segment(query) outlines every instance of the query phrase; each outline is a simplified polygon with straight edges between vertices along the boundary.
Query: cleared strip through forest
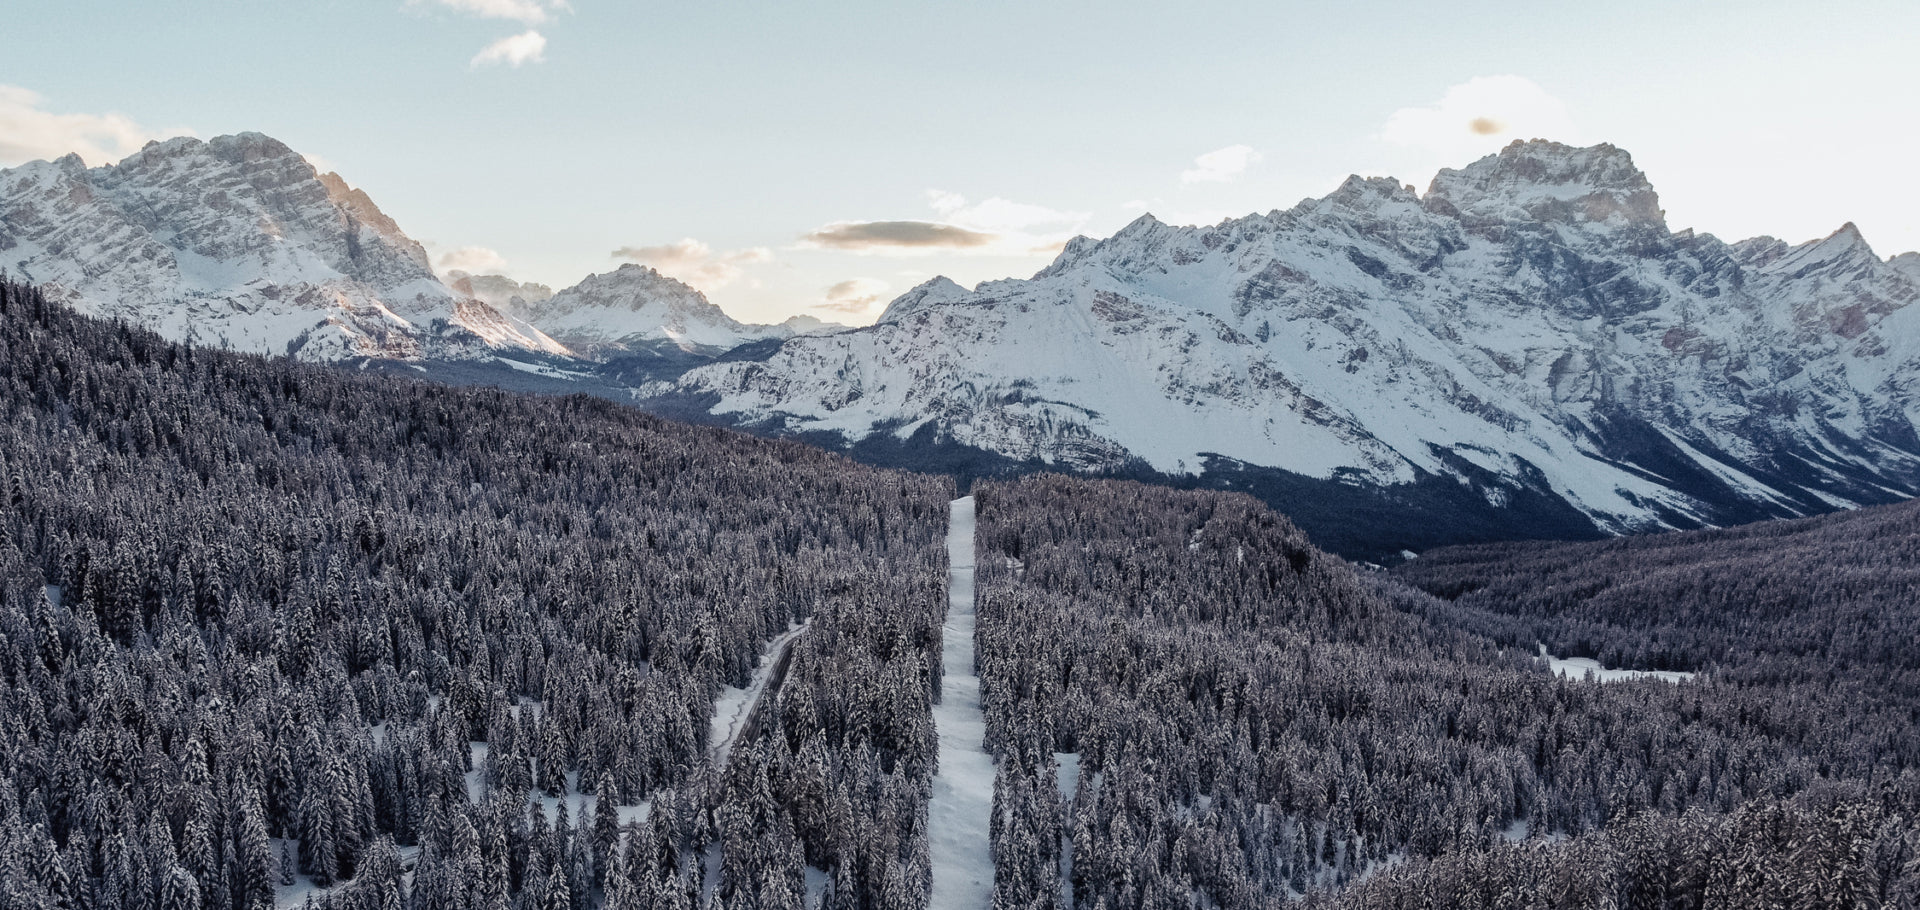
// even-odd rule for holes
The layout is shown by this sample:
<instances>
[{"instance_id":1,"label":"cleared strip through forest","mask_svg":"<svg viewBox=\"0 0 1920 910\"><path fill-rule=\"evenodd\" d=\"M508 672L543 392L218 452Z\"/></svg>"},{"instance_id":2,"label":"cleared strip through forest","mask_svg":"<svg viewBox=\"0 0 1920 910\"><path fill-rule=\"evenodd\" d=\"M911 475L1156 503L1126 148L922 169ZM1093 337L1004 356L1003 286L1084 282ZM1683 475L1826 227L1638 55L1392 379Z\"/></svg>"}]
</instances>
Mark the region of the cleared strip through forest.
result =
<instances>
[{"instance_id":1,"label":"cleared strip through forest","mask_svg":"<svg viewBox=\"0 0 1920 910\"><path fill-rule=\"evenodd\" d=\"M984 910L992 905L994 867L988 838L996 767L984 749L985 724L974 660L975 596L974 499L970 496L952 502L947 542L950 568L949 605L943 629L941 700L932 710L939 742L938 765L929 806L929 831L932 877L929 910Z\"/></svg>"},{"instance_id":2,"label":"cleared strip through forest","mask_svg":"<svg viewBox=\"0 0 1920 910\"><path fill-rule=\"evenodd\" d=\"M724 769L736 744L744 737L750 740L757 731L763 705L769 697L775 697L788 669L793 642L810 628L810 621L794 625L769 642L751 681L746 689L726 688L718 699L710 733L710 748L715 766Z\"/></svg>"}]
</instances>

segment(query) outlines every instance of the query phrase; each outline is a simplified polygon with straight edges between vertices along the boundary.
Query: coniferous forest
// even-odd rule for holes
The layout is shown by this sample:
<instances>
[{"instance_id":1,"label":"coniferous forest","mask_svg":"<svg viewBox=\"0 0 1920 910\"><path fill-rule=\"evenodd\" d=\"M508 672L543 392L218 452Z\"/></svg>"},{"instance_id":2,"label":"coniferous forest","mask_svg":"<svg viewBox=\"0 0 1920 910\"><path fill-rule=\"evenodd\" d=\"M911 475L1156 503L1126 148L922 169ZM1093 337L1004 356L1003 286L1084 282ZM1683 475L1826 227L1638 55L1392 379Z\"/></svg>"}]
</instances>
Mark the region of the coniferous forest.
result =
<instances>
[{"instance_id":1,"label":"coniferous forest","mask_svg":"<svg viewBox=\"0 0 1920 910\"><path fill-rule=\"evenodd\" d=\"M941 693L950 479L863 466L806 446L673 423L607 401L465 389L191 347L55 307L29 286L0 286L0 909L263 910L277 905L376 910L922 910L934 901L928 807L943 749L932 718ZM1258 907L1913 907L1920 903L1920 696L1914 664L1920 524L1911 505L1744 528L1579 544L1511 544L1435 551L1391 572L1355 567L1321 550L1281 514L1245 495L1041 475L975 485L979 687L994 775L990 831L993 910L1240 910ZM1561 678L1539 650L1620 668L1690 671L1685 682Z\"/></svg>"},{"instance_id":2,"label":"coniferous forest","mask_svg":"<svg viewBox=\"0 0 1920 910\"><path fill-rule=\"evenodd\" d=\"M1778 631L1753 619L1724 619L1702 634L1769 658L1754 672L1713 671L1688 683L1567 681L1549 674L1501 623L1382 575L1365 575L1313 548L1299 531L1249 497L1195 494L1124 483L1046 477L980 487L981 663L991 745L1000 761L994 831L1000 905L1096 908L1261 907L1302 895L1338 907L1666 907L1911 906L1919 896L1920 714L1893 659L1852 672L1834 669L1825 654L1778 646ZM1860 586L1834 599L1875 603L1888 627L1909 629L1919 613L1906 572L1839 572ZM1405 573L1409 578L1461 578L1472 566L1521 590L1527 568L1464 554ZM1807 634L1843 641L1826 612L1803 602ZM1873 566L1899 547L1852 550Z\"/></svg>"},{"instance_id":3,"label":"coniferous forest","mask_svg":"<svg viewBox=\"0 0 1920 910\"><path fill-rule=\"evenodd\" d=\"M78 317L11 283L0 288L0 681L0 902L8 908L254 909L271 906L278 887L311 883L320 906L366 908L803 907L809 866L827 874L815 897L831 908L918 907L925 903L924 791L931 764L930 681L937 672L948 480L866 468L810 448L667 423L606 402L455 389L184 347L140 330ZM795 642L779 703L716 765L709 724L724 686L745 686L764 643L797 622L808 626Z\"/></svg>"}]
</instances>

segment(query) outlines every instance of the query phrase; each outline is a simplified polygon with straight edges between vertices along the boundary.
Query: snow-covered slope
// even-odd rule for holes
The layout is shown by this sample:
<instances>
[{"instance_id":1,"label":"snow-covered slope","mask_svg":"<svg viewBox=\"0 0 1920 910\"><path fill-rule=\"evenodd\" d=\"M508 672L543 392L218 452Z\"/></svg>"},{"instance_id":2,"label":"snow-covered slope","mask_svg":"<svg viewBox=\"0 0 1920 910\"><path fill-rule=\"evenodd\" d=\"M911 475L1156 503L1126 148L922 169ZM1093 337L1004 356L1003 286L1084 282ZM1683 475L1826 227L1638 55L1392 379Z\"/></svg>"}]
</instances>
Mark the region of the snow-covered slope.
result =
<instances>
[{"instance_id":1,"label":"snow-covered slope","mask_svg":"<svg viewBox=\"0 0 1920 910\"><path fill-rule=\"evenodd\" d=\"M512 306L511 311L584 355L603 357L666 345L691 353L718 354L750 342L841 330L842 326L799 315L777 325L744 324L732 318L695 289L650 267L628 263L611 272L593 275L543 301L528 301Z\"/></svg>"},{"instance_id":2,"label":"snow-covered slope","mask_svg":"<svg viewBox=\"0 0 1920 910\"><path fill-rule=\"evenodd\" d=\"M0 171L0 267L45 287L52 296L88 313L128 319L174 337L262 353L291 353L307 359L470 357L501 349L564 353L564 348L521 321L445 286L434 276L424 251L366 196L333 174L318 174L306 160L279 141L247 132L205 141L183 137L149 145L115 165L88 169L76 155Z\"/></svg>"},{"instance_id":3,"label":"snow-covered slope","mask_svg":"<svg viewBox=\"0 0 1920 910\"><path fill-rule=\"evenodd\" d=\"M970 292L941 278L904 294L872 328L788 341L763 362L718 362L642 390L642 399L697 401L727 420L792 432L836 431L850 441L917 433L1010 457L1087 470L1146 464L1162 474L1194 473L1228 464L1271 467L1343 489L1407 489L1450 477L1496 514L1517 500L1570 508L1607 532L1795 514L1916 495L1920 473L1920 260L1880 260L1850 224L1824 240L1793 246L1766 237L1735 244L1666 227L1655 190L1624 150L1530 141L1437 177L1424 197L1393 179L1351 178L1328 197L1207 227L1173 227L1146 215L1105 241L1079 238L1033 279L987 282Z\"/></svg>"}]
</instances>

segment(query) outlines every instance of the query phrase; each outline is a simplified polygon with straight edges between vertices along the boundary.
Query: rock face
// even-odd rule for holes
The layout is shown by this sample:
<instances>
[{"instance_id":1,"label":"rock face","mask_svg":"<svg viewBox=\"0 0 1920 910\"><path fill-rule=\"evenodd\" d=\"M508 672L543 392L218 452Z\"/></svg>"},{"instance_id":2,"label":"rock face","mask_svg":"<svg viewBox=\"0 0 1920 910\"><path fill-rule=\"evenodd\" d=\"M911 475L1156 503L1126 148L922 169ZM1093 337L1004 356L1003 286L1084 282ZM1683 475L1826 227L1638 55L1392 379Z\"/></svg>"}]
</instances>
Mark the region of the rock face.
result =
<instances>
[{"instance_id":1,"label":"rock face","mask_svg":"<svg viewBox=\"0 0 1920 910\"><path fill-rule=\"evenodd\" d=\"M367 197L334 174L318 174L304 158L273 138L251 133L202 140L185 137L151 144L115 165L89 169L74 155L0 171L0 267L46 287L51 295L87 313L128 319L167 335L235 349L313 359L473 357L498 349L565 353L564 348L523 322L443 285L432 273L425 252Z\"/></svg>"},{"instance_id":2,"label":"rock face","mask_svg":"<svg viewBox=\"0 0 1920 910\"><path fill-rule=\"evenodd\" d=\"M1880 260L1852 226L1799 246L1764 237L1735 244L1666 227L1655 190L1624 150L1533 141L1437 176L1424 196L1394 180L1351 178L1328 197L1207 227L1169 227L1146 215L1107 240L1077 239L1033 279L986 282L970 292L942 278L902 295L875 326L824 337L793 338L761 362L719 362L642 389L642 399L702 402L714 416L779 432L835 432L850 443L928 439L1026 461L1084 470L1147 469L1177 477L1261 466L1334 497L1350 491L1440 490L1453 504L1472 499L1494 537L1524 509L1587 521L1587 533L1691 526L1822 511L1916 495L1920 479L1920 256ZM1568 533L1560 517L1542 535Z\"/></svg>"}]
</instances>

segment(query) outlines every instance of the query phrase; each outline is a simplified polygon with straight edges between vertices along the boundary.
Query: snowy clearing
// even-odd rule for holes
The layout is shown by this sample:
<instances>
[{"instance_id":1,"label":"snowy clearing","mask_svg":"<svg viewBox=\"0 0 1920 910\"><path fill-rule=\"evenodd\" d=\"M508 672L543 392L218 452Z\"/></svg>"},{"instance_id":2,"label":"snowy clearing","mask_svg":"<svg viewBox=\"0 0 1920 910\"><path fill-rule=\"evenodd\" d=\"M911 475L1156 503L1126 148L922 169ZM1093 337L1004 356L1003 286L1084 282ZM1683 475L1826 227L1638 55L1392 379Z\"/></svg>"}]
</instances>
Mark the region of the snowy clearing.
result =
<instances>
[{"instance_id":1,"label":"snowy clearing","mask_svg":"<svg viewBox=\"0 0 1920 910\"><path fill-rule=\"evenodd\" d=\"M943 671L940 702L932 708L939 741L938 772L933 782L928 821L932 874L929 910L982 910L992 905L994 873L989 837L995 766L983 747L985 725L974 659L975 598L974 501L970 495L953 502L947 541L950 565L949 608L943 628Z\"/></svg>"},{"instance_id":2,"label":"snowy clearing","mask_svg":"<svg viewBox=\"0 0 1920 910\"><path fill-rule=\"evenodd\" d=\"M1645 678L1650 678L1676 683L1694 678L1693 672L1632 670L1604 668L1598 661L1588 658L1560 658L1549 655L1543 644L1539 650L1540 657L1547 661L1551 672L1568 679L1584 679L1590 672L1600 683Z\"/></svg>"}]
</instances>

